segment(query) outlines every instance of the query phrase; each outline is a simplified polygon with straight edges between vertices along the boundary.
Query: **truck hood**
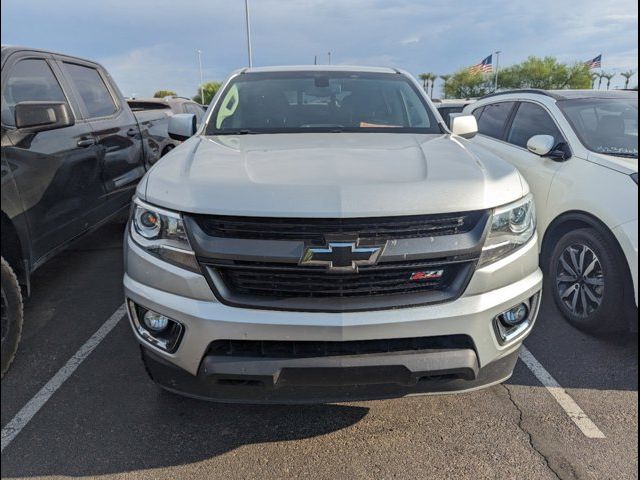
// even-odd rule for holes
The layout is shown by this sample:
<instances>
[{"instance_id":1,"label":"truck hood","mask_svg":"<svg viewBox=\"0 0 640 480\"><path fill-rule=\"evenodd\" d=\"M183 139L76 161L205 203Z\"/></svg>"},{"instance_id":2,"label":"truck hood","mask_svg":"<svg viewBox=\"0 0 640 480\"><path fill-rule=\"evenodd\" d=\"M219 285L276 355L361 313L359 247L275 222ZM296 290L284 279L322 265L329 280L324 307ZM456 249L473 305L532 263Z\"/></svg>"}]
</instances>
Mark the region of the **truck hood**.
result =
<instances>
[{"instance_id":1,"label":"truck hood","mask_svg":"<svg viewBox=\"0 0 640 480\"><path fill-rule=\"evenodd\" d=\"M306 134L270 134L227 136L195 136L167 155L150 170L138 190L138 195L150 203L183 212L249 216L346 217L389 216L455 212L490 208L516 200L528 192L528 186L513 167L477 145L450 135L426 135L387 133L310 133Z\"/></svg>"}]
</instances>

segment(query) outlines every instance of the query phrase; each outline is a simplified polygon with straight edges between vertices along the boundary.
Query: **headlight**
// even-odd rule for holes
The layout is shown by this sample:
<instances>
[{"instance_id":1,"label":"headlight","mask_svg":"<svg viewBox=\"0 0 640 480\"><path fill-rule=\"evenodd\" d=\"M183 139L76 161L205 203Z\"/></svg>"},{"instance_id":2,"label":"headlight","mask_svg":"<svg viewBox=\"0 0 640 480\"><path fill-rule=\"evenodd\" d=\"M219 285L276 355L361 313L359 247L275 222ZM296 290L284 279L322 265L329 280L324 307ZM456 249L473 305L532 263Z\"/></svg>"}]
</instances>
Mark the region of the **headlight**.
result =
<instances>
[{"instance_id":1,"label":"headlight","mask_svg":"<svg viewBox=\"0 0 640 480\"><path fill-rule=\"evenodd\" d=\"M519 201L494 209L491 220L491 228L487 236L480 259L479 264L481 266L494 262L507 255L526 243L533 237L536 227L535 208L532 195L528 195Z\"/></svg>"},{"instance_id":2,"label":"headlight","mask_svg":"<svg viewBox=\"0 0 640 480\"><path fill-rule=\"evenodd\" d=\"M137 244L148 252L180 267L199 273L200 271L195 255L190 246L181 215L178 213L162 209L145 203L135 198L131 222L131 237Z\"/></svg>"}]
</instances>

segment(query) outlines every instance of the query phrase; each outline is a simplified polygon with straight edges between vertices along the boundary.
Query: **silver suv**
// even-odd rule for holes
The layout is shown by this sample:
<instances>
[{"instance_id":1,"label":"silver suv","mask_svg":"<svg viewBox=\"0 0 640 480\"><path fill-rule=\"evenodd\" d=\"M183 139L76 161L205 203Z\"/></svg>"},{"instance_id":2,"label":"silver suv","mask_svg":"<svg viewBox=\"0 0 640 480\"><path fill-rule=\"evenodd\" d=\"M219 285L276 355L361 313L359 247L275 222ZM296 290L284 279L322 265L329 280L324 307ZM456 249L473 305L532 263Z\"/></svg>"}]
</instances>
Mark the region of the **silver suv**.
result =
<instances>
[{"instance_id":1,"label":"silver suv","mask_svg":"<svg viewBox=\"0 0 640 480\"><path fill-rule=\"evenodd\" d=\"M468 140L478 130L474 116L456 116L450 132L413 77L393 69L352 67L249 68L233 73L221 88L198 131L192 114L173 115L169 133L184 143L158 162L139 184L125 245L125 294L132 327L140 344L148 373L162 388L195 397L236 402L321 402L360 398L380 398L419 393L464 391L502 382L511 375L520 346L536 319L541 288L534 205L527 184L515 168Z\"/></svg>"}]
</instances>

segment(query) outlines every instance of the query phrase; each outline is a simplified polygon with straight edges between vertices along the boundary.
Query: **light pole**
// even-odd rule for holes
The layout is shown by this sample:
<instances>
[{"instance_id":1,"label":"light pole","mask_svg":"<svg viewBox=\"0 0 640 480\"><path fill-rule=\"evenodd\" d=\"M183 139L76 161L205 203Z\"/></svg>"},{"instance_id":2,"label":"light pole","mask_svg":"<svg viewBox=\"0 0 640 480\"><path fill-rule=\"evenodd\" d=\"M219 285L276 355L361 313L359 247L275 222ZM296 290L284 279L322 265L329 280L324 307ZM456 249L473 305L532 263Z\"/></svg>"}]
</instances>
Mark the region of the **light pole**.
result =
<instances>
[{"instance_id":1,"label":"light pole","mask_svg":"<svg viewBox=\"0 0 640 480\"><path fill-rule=\"evenodd\" d=\"M203 91L203 83L204 85L203 78L202 59L201 57L202 51L198 49L197 51L198 57L199 66L200 82L200 86L201 104L205 104L204 96Z\"/></svg>"},{"instance_id":2,"label":"light pole","mask_svg":"<svg viewBox=\"0 0 640 480\"><path fill-rule=\"evenodd\" d=\"M245 0L245 13L246 25L247 43L248 59L248 63L249 67L252 67L252 49L251 44L250 21L250 17L248 0Z\"/></svg>"},{"instance_id":3,"label":"light pole","mask_svg":"<svg viewBox=\"0 0 640 480\"><path fill-rule=\"evenodd\" d=\"M497 91L498 85L499 64L499 60L500 54L502 53L501 51L497 51L495 52L496 58L496 69L495 74L494 91Z\"/></svg>"}]
</instances>

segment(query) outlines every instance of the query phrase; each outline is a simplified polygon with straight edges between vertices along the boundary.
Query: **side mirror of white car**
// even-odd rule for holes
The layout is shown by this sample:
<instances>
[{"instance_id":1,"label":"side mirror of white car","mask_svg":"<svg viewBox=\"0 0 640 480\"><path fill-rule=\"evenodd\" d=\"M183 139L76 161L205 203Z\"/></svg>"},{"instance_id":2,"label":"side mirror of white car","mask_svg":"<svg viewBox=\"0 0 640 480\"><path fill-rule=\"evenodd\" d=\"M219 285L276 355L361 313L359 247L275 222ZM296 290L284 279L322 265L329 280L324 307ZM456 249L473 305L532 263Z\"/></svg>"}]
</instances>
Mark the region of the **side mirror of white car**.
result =
<instances>
[{"instance_id":1,"label":"side mirror of white car","mask_svg":"<svg viewBox=\"0 0 640 480\"><path fill-rule=\"evenodd\" d=\"M478 127L476 119L473 115L451 115L451 130L453 134L469 139L474 137L478 132Z\"/></svg>"},{"instance_id":2,"label":"side mirror of white car","mask_svg":"<svg viewBox=\"0 0 640 480\"><path fill-rule=\"evenodd\" d=\"M554 137L549 135L535 135L528 140L527 145L527 149L531 152L537 155L541 156L545 156L549 154L554 148L556 144Z\"/></svg>"},{"instance_id":3,"label":"side mirror of white car","mask_svg":"<svg viewBox=\"0 0 640 480\"><path fill-rule=\"evenodd\" d=\"M193 114L175 114L169 118L168 131L170 138L178 141L182 141L186 140L195 134L197 128L196 121L196 116Z\"/></svg>"}]
</instances>

